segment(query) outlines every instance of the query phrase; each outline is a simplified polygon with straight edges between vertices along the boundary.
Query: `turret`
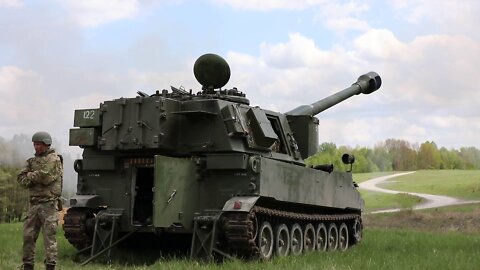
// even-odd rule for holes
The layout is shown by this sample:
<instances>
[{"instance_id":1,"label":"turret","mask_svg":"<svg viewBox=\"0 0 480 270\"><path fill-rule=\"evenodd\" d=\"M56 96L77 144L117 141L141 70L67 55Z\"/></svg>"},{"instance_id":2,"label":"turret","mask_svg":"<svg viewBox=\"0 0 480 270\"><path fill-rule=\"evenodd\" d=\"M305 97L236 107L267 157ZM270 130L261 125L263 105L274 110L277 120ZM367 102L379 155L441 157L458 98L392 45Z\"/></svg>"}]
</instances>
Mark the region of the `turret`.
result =
<instances>
[{"instance_id":1,"label":"turret","mask_svg":"<svg viewBox=\"0 0 480 270\"><path fill-rule=\"evenodd\" d=\"M290 111L285 113L289 122L295 138L298 144L303 159L314 154L318 151L318 119L313 116L353 96L361 93L365 94L369 94L379 89L381 85L381 78L376 72L370 72L359 77L357 81L349 87L323 99L309 105L302 105Z\"/></svg>"}]
</instances>

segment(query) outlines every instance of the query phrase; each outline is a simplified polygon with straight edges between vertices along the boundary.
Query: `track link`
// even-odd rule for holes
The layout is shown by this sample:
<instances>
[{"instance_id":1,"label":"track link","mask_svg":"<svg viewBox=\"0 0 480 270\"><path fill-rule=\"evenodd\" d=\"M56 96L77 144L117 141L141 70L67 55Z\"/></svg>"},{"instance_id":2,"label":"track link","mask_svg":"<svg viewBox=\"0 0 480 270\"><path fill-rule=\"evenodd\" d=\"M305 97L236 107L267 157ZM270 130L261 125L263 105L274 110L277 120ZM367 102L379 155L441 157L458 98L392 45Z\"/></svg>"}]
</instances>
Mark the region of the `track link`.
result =
<instances>
[{"instance_id":1,"label":"track link","mask_svg":"<svg viewBox=\"0 0 480 270\"><path fill-rule=\"evenodd\" d=\"M92 239L92 233L89 227L89 223L93 220L94 216L94 212L92 210L86 209L70 208L67 212L64 217L64 222L63 226L64 232L66 238L73 246L79 250L83 249L91 245Z\"/></svg>"},{"instance_id":2,"label":"track link","mask_svg":"<svg viewBox=\"0 0 480 270\"><path fill-rule=\"evenodd\" d=\"M268 208L259 206L254 206L250 212L233 212L225 213L223 220L223 228L225 239L225 245L229 253L249 259L256 259L259 255L259 248L255 240L258 224L258 220L269 221L281 220L289 224L298 223L302 224L320 222L348 222L352 224L356 221L362 222L360 214L350 213L352 214L336 214L332 215L318 214L310 214L290 212L281 210Z\"/></svg>"}]
</instances>

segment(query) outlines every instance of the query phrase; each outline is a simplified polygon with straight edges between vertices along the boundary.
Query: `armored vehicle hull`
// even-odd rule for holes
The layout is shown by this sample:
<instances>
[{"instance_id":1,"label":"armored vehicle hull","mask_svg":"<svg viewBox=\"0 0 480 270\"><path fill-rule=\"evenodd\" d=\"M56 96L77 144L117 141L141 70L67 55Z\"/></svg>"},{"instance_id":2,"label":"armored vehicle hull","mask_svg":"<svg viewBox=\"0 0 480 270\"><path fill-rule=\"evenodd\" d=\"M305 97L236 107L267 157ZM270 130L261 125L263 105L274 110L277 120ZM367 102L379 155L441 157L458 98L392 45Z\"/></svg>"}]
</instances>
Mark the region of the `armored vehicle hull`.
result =
<instances>
[{"instance_id":1,"label":"armored vehicle hull","mask_svg":"<svg viewBox=\"0 0 480 270\"><path fill-rule=\"evenodd\" d=\"M235 88L228 90L216 90L228 82L230 71L225 61L217 55L204 55L197 60L194 70L197 78L203 87L197 94L173 87L171 92L166 90L150 95L140 92L136 98L123 98L103 102L99 108L75 111L74 128L70 130L70 144L84 148L83 159L74 162L78 177L77 194L70 199L71 207L66 214L64 225L65 236L71 244L80 250L88 250L93 258L110 250L117 243L140 232L154 235L153 241L164 241L165 236L189 238L190 254L193 258L210 258L235 256L267 259L274 255L283 256L316 250L344 250L360 241L362 236L361 214L364 204L350 173L337 171L329 164L312 168L305 165L304 159L317 151L318 141L317 129L318 120L314 115L353 95L372 92L380 87L381 81L376 73L365 74L351 87L312 105L302 106L284 114L250 106L247 97ZM343 162L351 164L355 158L346 155Z\"/></svg>"}]
</instances>

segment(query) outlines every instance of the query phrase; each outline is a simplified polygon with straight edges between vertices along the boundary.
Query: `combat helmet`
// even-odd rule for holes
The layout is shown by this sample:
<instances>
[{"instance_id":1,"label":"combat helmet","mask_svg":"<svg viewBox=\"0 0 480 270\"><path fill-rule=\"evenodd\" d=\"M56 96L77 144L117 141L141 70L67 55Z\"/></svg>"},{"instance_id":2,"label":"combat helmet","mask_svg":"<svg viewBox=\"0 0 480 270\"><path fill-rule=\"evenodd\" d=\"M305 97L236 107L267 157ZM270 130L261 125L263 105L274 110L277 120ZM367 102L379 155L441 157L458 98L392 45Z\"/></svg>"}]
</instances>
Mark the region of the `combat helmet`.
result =
<instances>
[{"instance_id":1,"label":"combat helmet","mask_svg":"<svg viewBox=\"0 0 480 270\"><path fill-rule=\"evenodd\" d=\"M40 131L35 133L34 133L32 137L32 142L42 142L46 144L47 145L51 145L52 143L52 139L49 133L48 133L44 131Z\"/></svg>"}]
</instances>

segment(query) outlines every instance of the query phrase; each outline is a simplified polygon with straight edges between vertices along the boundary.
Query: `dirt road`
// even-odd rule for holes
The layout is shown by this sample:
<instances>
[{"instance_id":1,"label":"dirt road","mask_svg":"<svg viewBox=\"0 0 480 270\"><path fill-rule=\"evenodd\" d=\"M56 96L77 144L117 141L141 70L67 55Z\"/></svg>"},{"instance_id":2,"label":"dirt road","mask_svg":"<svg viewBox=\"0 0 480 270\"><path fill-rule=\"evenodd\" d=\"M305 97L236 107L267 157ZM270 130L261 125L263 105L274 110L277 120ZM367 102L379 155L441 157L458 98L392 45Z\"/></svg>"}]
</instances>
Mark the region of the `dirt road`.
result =
<instances>
[{"instance_id":1,"label":"dirt road","mask_svg":"<svg viewBox=\"0 0 480 270\"><path fill-rule=\"evenodd\" d=\"M391 190L377 187L377 185L389 179L400 176L413 173L415 172L408 172L404 173L399 173L391 175L376 178L360 183L359 187L363 189L378 192L388 193L392 194L405 193L423 198L426 201L413 207L413 210L425 209L430 208L435 208L453 205L463 204L476 203L480 202L480 201L466 200L445 196L428 194L409 192ZM402 210L399 208L394 208L396 209L391 209L375 211L370 213L375 213L396 212Z\"/></svg>"}]
</instances>

